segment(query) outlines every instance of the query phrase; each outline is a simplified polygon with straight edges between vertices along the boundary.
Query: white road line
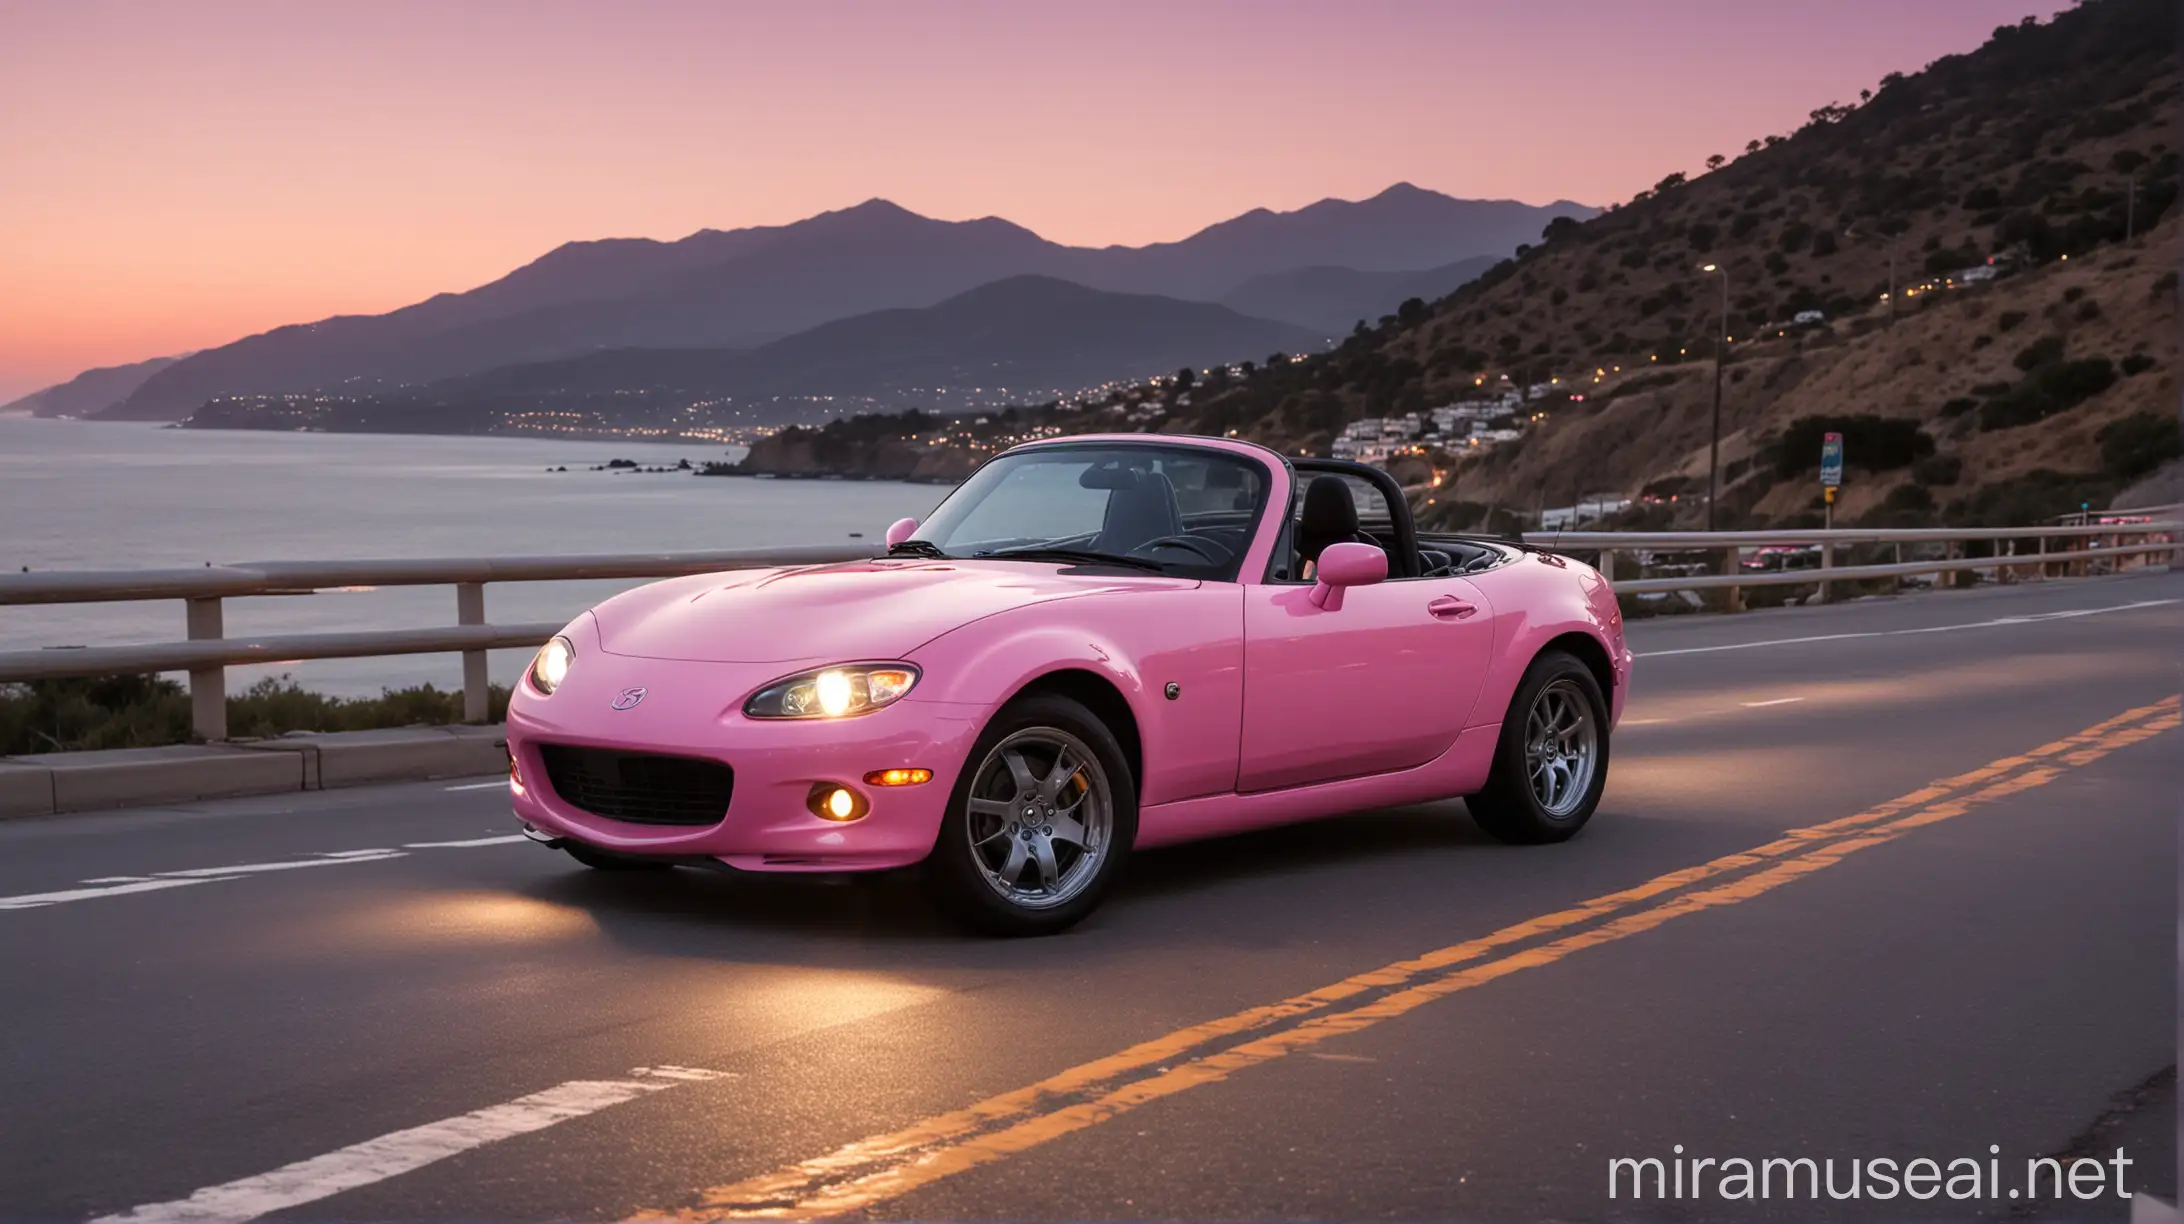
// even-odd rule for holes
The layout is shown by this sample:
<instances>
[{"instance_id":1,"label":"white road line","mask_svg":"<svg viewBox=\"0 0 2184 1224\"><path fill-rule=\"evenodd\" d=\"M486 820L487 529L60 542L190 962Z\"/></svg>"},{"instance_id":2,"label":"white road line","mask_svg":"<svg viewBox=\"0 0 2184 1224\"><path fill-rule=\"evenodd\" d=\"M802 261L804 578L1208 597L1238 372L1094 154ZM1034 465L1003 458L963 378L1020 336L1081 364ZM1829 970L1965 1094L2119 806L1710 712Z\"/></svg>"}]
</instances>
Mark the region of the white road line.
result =
<instances>
[{"instance_id":1,"label":"white road line","mask_svg":"<svg viewBox=\"0 0 2184 1224\"><path fill-rule=\"evenodd\" d=\"M290 861L244 864L221 867L153 872L152 875L163 879L184 878L220 877L379 861L406 856L406 852L397 849L373 853L369 856L332 857Z\"/></svg>"},{"instance_id":2,"label":"white road line","mask_svg":"<svg viewBox=\"0 0 2184 1224\"><path fill-rule=\"evenodd\" d=\"M1788 697L1763 701L1741 703L1745 708L1756 709L1795 703L1805 701L1805 697Z\"/></svg>"},{"instance_id":3,"label":"white road line","mask_svg":"<svg viewBox=\"0 0 2184 1224\"><path fill-rule=\"evenodd\" d=\"M201 1189L183 1199L138 1206L126 1212L99 1218L91 1224L237 1224L391 1178L499 1140L530 1133L687 1082L721 1078L723 1074L690 1067L637 1068L627 1080L576 1080L499 1105L385 1135L255 1176Z\"/></svg>"},{"instance_id":4,"label":"white road line","mask_svg":"<svg viewBox=\"0 0 2184 1224\"><path fill-rule=\"evenodd\" d=\"M496 788L506 788L508 784L507 779L497 779L490 782L467 784L443 787L445 792L456 792L491 789Z\"/></svg>"},{"instance_id":5,"label":"white road line","mask_svg":"<svg viewBox=\"0 0 2184 1224\"><path fill-rule=\"evenodd\" d=\"M209 878L149 880L44 893L0 897L0 910L26 909L67 902L168 889L209 882Z\"/></svg>"},{"instance_id":6,"label":"white road line","mask_svg":"<svg viewBox=\"0 0 2184 1224\"><path fill-rule=\"evenodd\" d=\"M510 835L447 841L409 843L402 844L404 849L467 848L521 843L529 840L523 834Z\"/></svg>"},{"instance_id":7,"label":"white road line","mask_svg":"<svg viewBox=\"0 0 2184 1224\"><path fill-rule=\"evenodd\" d=\"M2106 607L2079 609L1998 618L1985 621L1892 630L1839 633L1652 651L1636 654L1637 658L1656 658L1751 649L1774 646L1950 632L2069 619L2176 604L2183 601L2175 599L2160 599Z\"/></svg>"},{"instance_id":8,"label":"white road line","mask_svg":"<svg viewBox=\"0 0 2184 1224\"><path fill-rule=\"evenodd\" d=\"M445 841L409 843L399 848L381 848L320 852L314 858L155 872L146 874L97 877L79 881L84 887L53 892L0 897L0 910L36 908L54 904L163 890L192 884L298 869L383 861L408 856L409 851L448 848L469 848L523 843L529 840L519 833L497 836Z\"/></svg>"}]
</instances>

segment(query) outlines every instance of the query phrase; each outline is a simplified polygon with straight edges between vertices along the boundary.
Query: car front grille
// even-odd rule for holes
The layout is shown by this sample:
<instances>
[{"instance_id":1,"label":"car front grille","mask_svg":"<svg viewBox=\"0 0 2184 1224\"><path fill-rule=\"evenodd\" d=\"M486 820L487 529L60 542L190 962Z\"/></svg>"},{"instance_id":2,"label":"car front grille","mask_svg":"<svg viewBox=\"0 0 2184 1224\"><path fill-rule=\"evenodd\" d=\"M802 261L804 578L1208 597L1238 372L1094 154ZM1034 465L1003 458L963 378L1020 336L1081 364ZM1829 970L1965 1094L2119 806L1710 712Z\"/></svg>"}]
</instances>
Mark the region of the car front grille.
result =
<instances>
[{"instance_id":1,"label":"car front grille","mask_svg":"<svg viewBox=\"0 0 2184 1224\"><path fill-rule=\"evenodd\" d=\"M543 743L538 748L551 788L562 800L588 813L624 822L655 825L710 826L724 819L732 793L733 771L725 764L705 759Z\"/></svg>"}]
</instances>

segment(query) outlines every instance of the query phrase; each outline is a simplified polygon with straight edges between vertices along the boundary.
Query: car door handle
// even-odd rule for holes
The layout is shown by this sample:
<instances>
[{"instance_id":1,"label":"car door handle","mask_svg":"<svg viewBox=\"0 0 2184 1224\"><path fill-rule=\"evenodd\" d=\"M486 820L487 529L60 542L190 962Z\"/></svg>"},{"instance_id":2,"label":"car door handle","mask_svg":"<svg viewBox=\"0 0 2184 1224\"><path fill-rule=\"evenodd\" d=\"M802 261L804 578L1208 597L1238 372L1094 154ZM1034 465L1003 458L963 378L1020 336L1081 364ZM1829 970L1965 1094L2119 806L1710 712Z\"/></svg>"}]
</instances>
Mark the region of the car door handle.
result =
<instances>
[{"instance_id":1,"label":"car door handle","mask_svg":"<svg viewBox=\"0 0 2184 1224\"><path fill-rule=\"evenodd\" d=\"M1441 596L1429 602L1427 606L1429 613L1439 619L1450 620L1467 618L1478 612L1476 605L1454 596Z\"/></svg>"}]
</instances>

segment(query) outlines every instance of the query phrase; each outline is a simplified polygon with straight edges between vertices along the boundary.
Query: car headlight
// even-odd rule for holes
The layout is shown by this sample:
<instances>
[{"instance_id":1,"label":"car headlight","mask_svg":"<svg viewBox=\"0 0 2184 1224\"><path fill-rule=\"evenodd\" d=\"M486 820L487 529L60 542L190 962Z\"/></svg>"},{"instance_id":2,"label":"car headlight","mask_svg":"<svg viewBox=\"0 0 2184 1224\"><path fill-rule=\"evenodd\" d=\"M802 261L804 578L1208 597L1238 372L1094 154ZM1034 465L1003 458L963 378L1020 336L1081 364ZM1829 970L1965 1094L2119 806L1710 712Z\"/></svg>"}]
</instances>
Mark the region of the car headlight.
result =
<instances>
[{"instance_id":1,"label":"car headlight","mask_svg":"<svg viewBox=\"0 0 2184 1224\"><path fill-rule=\"evenodd\" d=\"M535 657L528 673L532 686L543 695L552 695L566 677L574 661L575 653L573 645L566 636L556 635L543 646Z\"/></svg>"},{"instance_id":2,"label":"car headlight","mask_svg":"<svg viewBox=\"0 0 2184 1224\"><path fill-rule=\"evenodd\" d=\"M917 681L921 672L915 667L905 663L847 664L790 676L766 686L748 700L743 713L753 718L832 718L866 713L893 703L907 693Z\"/></svg>"}]
</instances>

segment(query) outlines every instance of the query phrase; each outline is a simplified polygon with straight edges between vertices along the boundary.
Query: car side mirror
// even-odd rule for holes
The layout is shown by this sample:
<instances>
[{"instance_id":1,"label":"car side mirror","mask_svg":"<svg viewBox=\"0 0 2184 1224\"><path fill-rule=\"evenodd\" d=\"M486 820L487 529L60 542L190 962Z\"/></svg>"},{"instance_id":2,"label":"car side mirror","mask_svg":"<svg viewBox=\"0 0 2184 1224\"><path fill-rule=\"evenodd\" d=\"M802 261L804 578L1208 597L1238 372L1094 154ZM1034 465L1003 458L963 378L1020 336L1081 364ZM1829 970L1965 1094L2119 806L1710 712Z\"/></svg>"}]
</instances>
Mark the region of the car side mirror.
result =
<instances>
[{"instance_id":1,"label":"car side mirror","mask_svg":"<svg viewBox=\"0 0 2184 1224\"><path fill-rule=\"evenodd\" d=\"M886 544L890 549L910 538L919 525L919 519L906 517L891 524L884 535Z\"/></svg>"},{"instance_id":2,"label":"car side mirror","mask_svg":"<svg viewBox=\"0 0 2184 1224\"><path fill-rule=\"evenodd\" d=\"M1354 542L1328 544L1315 565L1316 584L1308 597L1313 606L1335 612L1342 607L1344 590L1349 587L1377 584L1385 580L1388 574L1388 558L1385 551L1373 545Z\"/></svg>"}]
</instances>

